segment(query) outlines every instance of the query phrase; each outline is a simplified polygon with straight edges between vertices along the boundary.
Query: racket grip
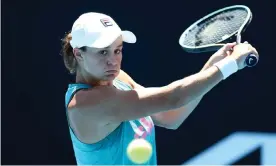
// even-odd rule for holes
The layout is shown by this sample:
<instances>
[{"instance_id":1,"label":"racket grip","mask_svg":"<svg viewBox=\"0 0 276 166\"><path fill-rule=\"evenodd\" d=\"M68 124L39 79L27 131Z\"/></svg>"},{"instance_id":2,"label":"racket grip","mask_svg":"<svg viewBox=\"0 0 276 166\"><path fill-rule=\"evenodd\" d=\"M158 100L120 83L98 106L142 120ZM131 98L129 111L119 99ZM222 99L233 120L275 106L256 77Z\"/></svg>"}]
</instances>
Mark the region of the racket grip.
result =
<instances>
[{"instance_id":1,"label":"racket grip","mask_svg":"<svg viewBox=\"0 0 276 166\"><path fill-rule=\"evenodd\" d=\"M248 67L252 67L256 65L258 63L258 59L256 55L252 54L251 54L247 56L245 62Z\"/></svg>"}]
</instances>

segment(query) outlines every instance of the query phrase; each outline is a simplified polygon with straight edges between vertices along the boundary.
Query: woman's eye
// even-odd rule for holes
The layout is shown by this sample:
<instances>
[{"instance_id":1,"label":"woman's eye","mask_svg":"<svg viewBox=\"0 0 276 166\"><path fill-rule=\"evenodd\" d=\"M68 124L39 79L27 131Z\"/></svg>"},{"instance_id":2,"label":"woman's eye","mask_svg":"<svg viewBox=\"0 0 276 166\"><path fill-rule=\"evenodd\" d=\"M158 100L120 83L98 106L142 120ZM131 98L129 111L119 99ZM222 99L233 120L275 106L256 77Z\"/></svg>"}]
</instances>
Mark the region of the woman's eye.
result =
<instances>
[{"instance_id":1,"label":"woman's eye","mask_svg":"<svg viewBox=\"0 0 276 166\"><path fill-rule=\"evenodd\" d=\"M98 53L102 55L107 55L108 51L107 50L103 50Z\"/></svg>"},{"instance_id":2,"label":"woman's eye","mask_svg":"<svg viewBox=\"0 0 276 166\"><path fill-rule=\"evenodd\" d=\"M116 55L117 54L119 54L123 51L121 50L117 49L119 50L115 50Z\"/></svg>"}]
</instances>

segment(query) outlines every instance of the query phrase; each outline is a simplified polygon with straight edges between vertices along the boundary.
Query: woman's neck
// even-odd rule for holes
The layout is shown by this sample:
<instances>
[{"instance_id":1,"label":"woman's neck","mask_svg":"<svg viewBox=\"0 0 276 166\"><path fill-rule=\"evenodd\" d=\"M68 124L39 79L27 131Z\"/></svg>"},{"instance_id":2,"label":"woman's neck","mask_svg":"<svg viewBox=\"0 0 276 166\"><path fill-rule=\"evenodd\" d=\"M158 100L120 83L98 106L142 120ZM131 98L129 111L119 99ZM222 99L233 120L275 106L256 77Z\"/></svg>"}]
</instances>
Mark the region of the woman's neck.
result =
<instances>
[{"instance_id":1,"label":"woman's neck","mask_svg":"<svg viewBox=\"0 0 276 166\"><path fill-rule=\"evenodd\" d=\"M76 76L76 83L80 83L87 84L93 86L113 86L113 81L107 81L96 79L96 78L92 76L87 73L77 71Z\"/></svg>"}]
</instances>

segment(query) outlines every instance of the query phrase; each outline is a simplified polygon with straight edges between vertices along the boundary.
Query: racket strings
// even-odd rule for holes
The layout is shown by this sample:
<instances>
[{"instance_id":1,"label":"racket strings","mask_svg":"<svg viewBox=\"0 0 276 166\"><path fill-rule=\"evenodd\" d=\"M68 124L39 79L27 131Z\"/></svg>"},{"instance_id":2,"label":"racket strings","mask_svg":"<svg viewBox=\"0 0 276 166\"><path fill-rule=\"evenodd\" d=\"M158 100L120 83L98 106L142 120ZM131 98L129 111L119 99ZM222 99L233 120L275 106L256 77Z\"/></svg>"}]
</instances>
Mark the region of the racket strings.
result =
<instances>
[{"instance_id":1,"label":"racket strings","mask_svg":"<svg viewBox=\"0 0 276 166\"><path fill-rule=\"evenodd\" d=\"M226 39L235 32L243 25L247 18L248 14L246 10L236 9L234 10L226 11L218 14L208 19L189 30L189 31L186 35L183 44L189 46L196 47L205 45L218 43L220 41Z\"/></svg>"}]
</instances>

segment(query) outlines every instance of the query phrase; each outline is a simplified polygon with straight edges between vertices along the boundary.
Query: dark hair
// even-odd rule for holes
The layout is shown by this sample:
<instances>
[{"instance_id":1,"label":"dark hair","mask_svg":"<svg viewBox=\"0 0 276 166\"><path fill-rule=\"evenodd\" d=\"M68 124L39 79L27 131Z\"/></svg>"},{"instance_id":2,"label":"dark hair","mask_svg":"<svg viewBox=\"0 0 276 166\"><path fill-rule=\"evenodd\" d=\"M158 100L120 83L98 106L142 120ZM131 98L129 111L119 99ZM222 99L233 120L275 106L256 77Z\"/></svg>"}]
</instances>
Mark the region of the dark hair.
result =
<instances>
[{"instance_id":1,"label":"dark hair","mask_svg":"<svg viewBox=\"0 0 276 166\"><path fill-rule=\"evenodd\" d=\"M71 74L75 74L76 72L77 66L77 62L73 52L73 49L70 44L70 40L72 39L71 33L67 33L62 40L62 46L61 55L63 56L63 60L66 68L68 69ZM81 49L83 51L85 51L85 49L83 46L82 48L78 48Z\"/></svg>"}]
</instances>

